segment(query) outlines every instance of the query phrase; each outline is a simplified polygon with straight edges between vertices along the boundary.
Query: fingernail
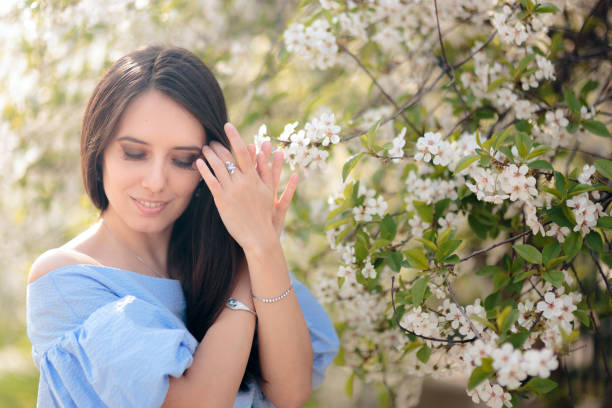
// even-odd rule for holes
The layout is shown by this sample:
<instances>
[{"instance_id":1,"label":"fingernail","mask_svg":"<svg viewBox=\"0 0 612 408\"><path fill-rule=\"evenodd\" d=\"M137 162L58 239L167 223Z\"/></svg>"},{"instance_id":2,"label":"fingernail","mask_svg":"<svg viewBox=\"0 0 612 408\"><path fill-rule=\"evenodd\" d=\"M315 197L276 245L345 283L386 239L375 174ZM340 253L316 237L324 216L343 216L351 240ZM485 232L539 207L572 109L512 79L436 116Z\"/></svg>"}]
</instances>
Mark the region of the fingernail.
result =
<instances>
[{"instance_id":1,"label":"fingernail","mask_svg":"<svg viewBox=\"0 0 612 408\"><path fill-rule=\"evenodd\" d=\"M203 167L204 163L203 159L199 158L197 159L196 160L196 165L201 167L202 165Z\"/></svg>"}]
</instances>

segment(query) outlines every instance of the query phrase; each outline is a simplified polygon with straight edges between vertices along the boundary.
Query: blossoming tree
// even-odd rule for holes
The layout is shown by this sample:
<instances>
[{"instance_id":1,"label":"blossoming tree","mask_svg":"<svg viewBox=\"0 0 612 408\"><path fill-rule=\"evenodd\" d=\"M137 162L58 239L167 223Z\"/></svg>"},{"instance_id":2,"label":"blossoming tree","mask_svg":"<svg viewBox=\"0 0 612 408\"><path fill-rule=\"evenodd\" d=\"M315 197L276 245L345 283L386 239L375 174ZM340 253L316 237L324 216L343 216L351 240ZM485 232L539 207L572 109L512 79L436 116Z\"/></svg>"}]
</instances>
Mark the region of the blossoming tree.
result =
<instances>
[{"instance_id":1,"label":"blossoming tree","mask_svg":"<svg viewBox=\"0 0 612 408\"><path fill-rule=\"evenodd\" d=\"M337 362L352 369L346 388L350 395L353 381L383 382L397 407L417 404L420 383L425 376L439 377L458 372L466 373L468 396L491 407L514 406L531 394L546 394L559 386L550 373L568 373L563 363L582 333L599 345L592 363L602 367L609 382L609 351L599 326L610 316L611 218L612 145L606 120L611 92L610 40L606 2L478 1L322 1L301 3L302 15L284 31L285 46L293 58L327 74L328 81L339 81L357 102L316 117L297 130L298 122L288 124L276 140L294 165L316 170L342 144L351 154L342 167L340 189L328 198L329 212L325 228L330 246L342 261L335 274L318 278L318 294L336 307L343 351ZM459 301L455 288L468 275L472 284L485 286L466 304ZM371 86L364 92L351 91L345 74L356 70L367 76ZM355 168L373 164L376 172L352 178ZM262 127L255 142L269 138ZM569 380L569 398L574 398Z\"/></svg>"}]
</instances>

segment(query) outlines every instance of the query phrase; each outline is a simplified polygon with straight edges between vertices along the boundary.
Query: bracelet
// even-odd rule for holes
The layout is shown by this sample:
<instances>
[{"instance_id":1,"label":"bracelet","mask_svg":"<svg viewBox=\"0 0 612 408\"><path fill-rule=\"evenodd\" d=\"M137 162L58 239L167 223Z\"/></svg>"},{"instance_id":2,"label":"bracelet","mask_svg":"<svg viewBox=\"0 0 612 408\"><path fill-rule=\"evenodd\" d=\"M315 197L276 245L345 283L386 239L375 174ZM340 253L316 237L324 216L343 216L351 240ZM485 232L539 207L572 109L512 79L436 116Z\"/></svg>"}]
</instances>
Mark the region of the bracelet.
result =
<instances>
[{"instance_id":1,"label":"bracelet","mask_svg":"<svg viewBox=\"0 0 612 408\"><path fill-rule=\"evenodd\" d=\"M288 289L284 291L281 295L273 298L263 298L256 296L251 292L252 297L265 303L269 303L278 301L282 299L288 295L292 288L292 283L291 283Z\"/></svg>"},{"instance_id":2,"label":"bracelet","mask_svg":"<svg viewBox=\"0 0 612 408\"><path fill-rule=\"evenodd\" d=\"M227 300L226 305L229 308L235 310L244 310L249 312L257 316L256 312L252 310L246 305L244 303L237 299L232 297Z\"/></svg>"}]
</instances>

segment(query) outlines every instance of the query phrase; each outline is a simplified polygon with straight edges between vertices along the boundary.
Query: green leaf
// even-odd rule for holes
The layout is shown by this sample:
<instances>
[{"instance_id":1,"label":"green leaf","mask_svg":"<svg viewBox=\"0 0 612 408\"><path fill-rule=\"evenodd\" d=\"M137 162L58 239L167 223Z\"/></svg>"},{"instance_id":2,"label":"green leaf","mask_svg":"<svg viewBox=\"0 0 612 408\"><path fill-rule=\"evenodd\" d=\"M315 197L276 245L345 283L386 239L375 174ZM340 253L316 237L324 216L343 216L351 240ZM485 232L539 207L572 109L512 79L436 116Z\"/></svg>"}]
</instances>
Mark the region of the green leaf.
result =
<instances>
[{"instance_id":1,"label":"green leaf","mask_svg":"<svg viewBox=\"0 0 612 408\"><path fill-rule=\"evenodd\" d=\"M599 86L599 82L591 80L588 80L583 86L580 91L580 96L585 99L588 95L588 94L594 90Z\"/></svg>"},{"instance_id":2,"label":"green leaf","mask_svg":"<svg viewBox=\"0 0 612 408\"><path fill-rule=\"evenodd\" d=\"M545 210L546 213L549 219L554 222L558 225L563 227L564 226L569 228L573 228L573 224L571 222L566 216L562 209L562 207L557 205L552 205L551 209ZM563 207L567 207L564 204Z\"/></svg>"},{"instance_id":3,"label":"green leaf","mask_svg":"<svg viewBox=\"0 0 612 408\"><path fill-rule=\"evenodd\" d=\"M380 232L381 238L392 240L395 238L397 230L397 226L393 218L390 214L385 214L385 215L380 224Z\"/></svg>"},{"instance_id":4,"label":"green leaf","mask_svg":"<svg viewBox=\"0 0 612 408\"><path fill-rule=\"evenodd\" d=\"M342 173L342 178L343 182L344 182L351 171L356 165L362 156L363 156L364 152L359 153L352 156L347 160L343 166Z\"/></svg>"},{"instance_id":5,"label":"green leaf","mask_svg":"<svg viewBox=\"0 0 612 408\"><path fill-rule=\"evenodd\" d=\"M374 142L375 138L376 135L382 121L383 120L379 120L374 124L372 125L368 131L367 136L367 142L369 146L372 146Z\"/></svg>"},{"instance_id":6,"label":"green leaf","mask_svg":"<svg viewBox=\"0 0 612 408\"><path fill-rule=\"evenodd\" d=\"M568 257L564 255L564 256L555 257L551 259L545 264L546 268L550 269L555 267L563 263L567 258Z\"/></svg>"},{"instance_id":7,"label":"green leaf","mask_svg":"<svg viewBox=\"0 0 612 408\"><path fill-rule=\"evenodd\" d=\"M599 121L592 119L586 119L582 121L582 125L588 130L593 133L600 136L606 137L610 137L612 136L608 130L605 124Z\"/></svg>"},{"instance_id":8,"label":"green leaf","mask_svg":"<svg viewBox=\"0 0 612 408\"><path fill-rule=\"evenodd\" d=\"M513 247L520 256L527 261L534 264L542 264L542 256L540 252L534 247L530 245L526 244L515 244Z\"/></svg>"},{"instance_id":9,"label":"green leaf","mask_svg":"<svg viewBox=\"0 0 612 408\"><path fill-rule=\"evenodd\" d=\"M600 254L600 258L608 267L612 268L612 253L608 252L604 252Z\"/></svg>"},{"instance_id":10,"label":"green leaf","mask_svg":"<svg viewBox=\"0 0 612 408\"><path fill-rule=\"evenodd\" d=\"M493 331L495 332L497 329L493 323L486 319L481 317L481 316L474 314L468 315L470 319L479 323L489 328Z\"/></svg>"},{"instance_id":11,"label":"green leaf","mask_svg":"<svg viewBox=\"0 0 612 408\"><path fill-rule=\"evenodd\" d=\"M370 252L372 253L376 251L381 248L388 246L391 242L390 240L379 238L372 244L370 248Z\"/></svg>"},{"instance_id":12,"label":"green leaf","mask_svg":"<svg viewBox=\"0 0 612 408\"><path fill-rule=\"evenodd\" d=\"M529 168L545 170L553 171L554 170L552 166L548 161L542 160L536 160L529 163L528 164Z\"/></svg>"},{"instance_id":13,"label":"green leaf","mask_svg":"<svg viewBox=\"0 0 612 408\"><path fill-rule=\"evenodd\" d=\"M555 182L555 186L558 191L564 196L565 194L565 188L566 184L565 177L560 172L556 171L554 171Z\"/></svg>"},{"instance_id":14,"label":"green leaf","mask_svg":"<svg viewBox=\"0 0 612 408\"><path fill-rule=\"evenodd\" d=\"M516 309L512 309L505 317L502 322L502 324L500 328L500 332L501 334L505 334L514 324L518 319L519 315L519 311Z\"/></svg>"},{"instance_id":15,"label":"green leaf","mask_svg":"<svg viewBox=\"0 0 612 408\"><path fill-rule=\"evenodd\" d=\"M468 381L468 385L467 390L470 391L478 385L483 381L493 375L494 371L492 367L492 359L488 357L482 358L482 362L481 366L476 367L472 372Z\"/></svg>"},{"instance_id":16,"label":"green leaf","mask_svg":"<svg viewBox=\"0 0 612 408\"><path fill-rule=\"evenodd\" d=\"M401 252L395 251L389 252L386 258L387 264L391 269L391 270L395 272L399 272L401 268L401 264L403 260L403 257Z\"/></svg>"},{"instance_id":17,"label":"green leaf","mask_svg":"<svg viewBox=\"0 0 612 408\"><path fill-rule=\"evenodd\" d=\"M527 132L529 128L529 122L526 120L522 119L517 121L516 121L514 125L515 127L518 131Z\"/></svg>"},{"instance_id":18,"label":"green leaf","mask_svg":"<svg viewBox=\"0 0 612 408\"><path fill-rule=\"evenodd\" d=\"M531 390L538 395L542 395L548 393L554 389L559 385L554 381L546 378L534 377L524 386L518 389L520 390L523 389Z\"/></svg>"},{"instance_id":19,"label":"green leaf","mask_svg":"<svg viewBox=\"0 0 612 408\"><path fill-rule=\"evenodd\" d=\"M436 219L440 218L449 206L451 201L450 198L446 198L436 202L434 206L434 219Z\"/></svg>"},{"instance_id":20,"label":"green leaf","mask_svg":"<svg viewBox=\"0 0 612 408\"><path fill-rule=\"evenodd\" d=\"M501 292L497 291L492 293L485 298L484 306L487 311L494 310L499 304L501 300Z\"/></svg>"},{"instance_id":21,"label":"green leaf","mask_svg":"<svg viewBox=\"0 0 612 408\"><path fill-rule=\"evenodd\" d=\"M515 73L515 77L519 77L531 61L535 58L535 54L526 54L520 61L517 68Z\"/></svg>"},{"instance_id":22,"label":"green leaf","mask_svg":"<svg viewBox=\"0 0 612 408\"><path fill-rule=\"evenodd\" d=\"M421 361L425 365L428 361L432 352L432 351L427 345L423 345L417 352L416 355L419 361Z\"/></svg>"},{"instance_id":23,"label":"green leaf","mask_svg":"<svg viewBox=\"0 0 612 408\"><path fill-rule=\"evenodd\" d=\"M527 137L525 133L521 132L520 132L516 134L515 139L515 143L520 157L525 158L527 155L529 151L529 147L527 141Z\"/></svg>"},{"instance_id":24,"label":"green leaf","mask_svg":"<svg viewBox=\"0 0 612 408\"><path fill-rule=\"evenodd\" d=\"M435 255L436 260L439 262L446 258L454 252L461 244L462 240L449 240L451 241L446 241L439 245Z\"/></svg>"},{"instance_id":25,"label":"green leaf","mask_svg":"<svg viewBox=\"0 0 612 408\"><path fill-rule=\"evenodd\" d=\"M494 90L500 87L505 83L509 81L509 79L505 77L502 77L490 83L487 89L487 93L491 93Z\"/></svg>"},{"instance_id":26,"label":"green leaf","mask_svg":"<svg viewBox=\"0 0 612 408\"><path fill-rule=\"evenodd\" d=\"M429 268L429 263L424 253L424 250L415 248L411 248L406 250L403 252L408 262L412 267L417 269L424 270Z\"/></svg>"},{"instance_id":27,"label":"green leaf","mask_svg":"<svg viewBox=\"0 0 612 408\"><path fill-rule=\"evenodd\" d=\"M540 145L531 150L527 156L527 160L530 160L551 150L552 149L548 146Z\"/></svg>"},{"instance_id":28,"label":"green leaf","mask_svg":"<svg viewBox=\"0 0 612 408\"><path fill-rule=\"evenodd\" d=\"M593 191L597 189L597 186L595 186L584 184L575 184L573 187L568 190L568 193L567 197L570 198L577 195L581 194L585 192Z\"/></svg>"},{"instance_id":29,"label":"green leaf","mask_svg":"<svg viewBox=\"0 0 612 408\"><path fill-rule=\"evenodd\" d=\"M433 221L433 206L420 201L413 201L413 203L417 213L422 220L426 222L431 224Z\"/></svg>"},{"instance_id":30,"label":"green leaf","mask_svg":"<svg viewBox=\"0 0 612 408\"><path fill-rule=\"evenodd\" d=\"M411 288L412 302L415 307L420 305L422 303L427 287L427 283L430 277L426 276L419 279L415 282Z\"/></svg>"},{"instance_id":31,"label":"green leaf","mask_svg":"<svg viewBox=\"0 0 612 408\"><path fill-rule=\"evenodd\" d=\"M517 283L535 274L537 271L536 269L532 269L530 270L524 271L514 276L513 281L515 283Z\"/></svg>"},{"instance_id":32,"label":"green leaf","mask_svg":"<svg viewBox=\"0 0 612 408\"><path fill-rule=\"evenodd\" d=\"M601 216L603 217L599 217L597 221L597 226L602 228L605 229L612 229L612 216Z\"/></svg>"},{"instance_id":33,"label":"green leaf","mask_svg":"<svg viewBox=\"0 0 612 408\"><path fill-rule=\"evenodd\" d=\"M554 241L544 247L542 251L542 263L546 264L548 261L557 256L558 256L561 250L561 246L560 245L557 241Z\"/></svg>"},{"instance_id":34,"label":"green leaf","mask_svg":"<svg viewBox=\"0 0 612 408\"><path fill-rule=\"evenodd\" d=\"M512 344L513 345L515 349L520 349L520 348L524 343L529 336L530 332L527 330L522 330L520 331L512 334L506 337L506 341Z\"/></svg>"},{"instance_id":35,"label":"green leaf","mask_svg":"<svg viewBox=\"0 0 612 408\"><path fill-rule=\"evenodd\" d=\"M480 158L480 154L472 154L461 159L458 163L453 173L453 174L457 174L458 173L462 170L466 168L471 164Z\"/></svg>"},{"instance_id":36,"label":"green leaf","mask_svg":"<svg viewBox=\"0 0 612 408\"><path fill-rule=\"evenodd\" d=\"M563 247L565 255L568 257L568 261L578 254L582 246L582 235L578 232L571 232L565 239Z\"/></svg>"},{"instance_id":37,"label":"green leaf","mask_svg":"<svg viewBox=\"0 0 612 408\"><path fill-rule=\"evenodd\" d=\"M594 165L599 173L605 177L610 180L612 180L612 160L601 159L596 161L595 160Z\"/></svg>"},{"instance_id":38,"label":"green leaf","mask_svg":"<svg viewBox=\"0 0 612 408\"><path fill-rule=\"evenodd\" d=\"M460 262L461 260L457 254L452 254L442 261L445 263L448 264L456 264Z\"/></svg>"},{"instance_id":39,"label":"green leaf","mask_svg":"<svg viewBox=\"0 0 612 408\"><path fill-rule=\"evenodd\" d=\"M348 378L345 384L345 391L346 395L350 398L352 398L353 392L353 384L355 375L354 371Z\"/></svg>"},{"instance_id":40,"label":"green leaf","mask_svg":"<svg viewBox=\"0 0 612 408\"><path fill-rule=\"evenodd\" d=\"M494 273L503 272L502 268L496 265L487 265L482 268L476 272L477 275L482 276L488 276L494 274Z\"/></svg>"},{"instance_id":41,"label":"green leaf","mask_svg":"<svg viewBox=\"0 0 612 408\"><path fill-rule=\"evenodd\" d=\"M564 95L565 101L570 109L573 114L574 112L574 115L579 115L581 104L579 100L576 97L572 90L568 88L567 87L564 91Z\"/></svg>"},{"instance_id":42,"label":"green leaf","mask_svg":"<svg viewBox=\"0 0 612 408\"><path fill-rule=\"evenodd\" d=\"M358 230L356 234L355 245L355 252L356 262L360 262L368 256L369 252L369 239L367 235L362 231Z\"/></svg>"},{"instance_id":43,"label":"green leaf","mask_svg":"<svg viewBox=\"0 0 612 408\"><path fill-rule=\"evenodd\" d=\"M564 279L564 275L561 271L555 270L553 271L548 271L543 273L542 276L543 279L549 282L554 286L558 288L561 288Z\"/></svg>"},{"instance_id":44,"label":"green leaf","mask_svg":"<svg viewBox=\"0 0 612 408\"><path fill-rule=\"evenodd\" d=\"M536 6L534 10L535 13L554 13L559 12L559 10L554 4L548 3L541 3Z\"/></svg>"},{"instance_id":45,"label":"green leaf","mask_svg":"<svg viewBox=\"0 0 612 408\"><path fill-rule=\"evenodd\" d=\"M349 223L351 221L348 219L344 218L335 221L326 225L325 228L326 231L330 230L345 224Z\"/></svg>"},{"instance_id":46,"label":"green leaf","mask_svg":"<svg viewBox=\"0 0 612 408\"><path fill-rule=\"evenodd\" d=\"M584 326L590 328L591 326L591 321L589 315L588 315L584 312L580 310L574 310L573 314Z\"/></svg>"},{"instance_id":47,"label":"green leaf","mask_svg":"<svg viewBox=\"0 0 612 408\"><path fill-rule=\"evenodd\" d=\"M603 242L601 237L599 233L595 231L591 231L585 236L585 240L588 246L596 252L600 253L603 249Z\"/></svg>"},{"instance_id":48,"label":"green leaf","mask_svg":"<svg viewBox=\"0 0 612 408\"><path fill-rule=\"evenodd\" d=\"M510 283L510 279L508 275L504 272L499 272L495 274L493 278L494 290L498 290L506 286Z\"/></svg>"}]
</instances>

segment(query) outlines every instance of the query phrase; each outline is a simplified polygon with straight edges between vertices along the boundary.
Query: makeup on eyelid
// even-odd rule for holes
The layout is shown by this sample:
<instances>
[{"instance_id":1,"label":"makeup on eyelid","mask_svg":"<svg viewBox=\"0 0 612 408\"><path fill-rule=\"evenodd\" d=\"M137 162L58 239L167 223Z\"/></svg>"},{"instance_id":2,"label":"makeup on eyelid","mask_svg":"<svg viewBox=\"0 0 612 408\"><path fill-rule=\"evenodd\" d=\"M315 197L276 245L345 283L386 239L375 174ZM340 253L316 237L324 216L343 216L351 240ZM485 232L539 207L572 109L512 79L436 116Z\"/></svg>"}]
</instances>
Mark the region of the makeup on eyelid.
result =
<instances>
[{"instance_id":1,"label":"makeup on eyelid","mask_svg":"<svg viewBox=\"0 0 612 408\"><path fill-rule=\"evenodd\" d=\"M171 159L175 165L180 168L190 170L196 171L195 162L198 158L203 156L193 154L187 157L175 158ZM144 152L139 152L131 151L122 147L124 156L122 157L126 160L141 160L145 159L146 153Z\"/></svg>"}]
</instances>

